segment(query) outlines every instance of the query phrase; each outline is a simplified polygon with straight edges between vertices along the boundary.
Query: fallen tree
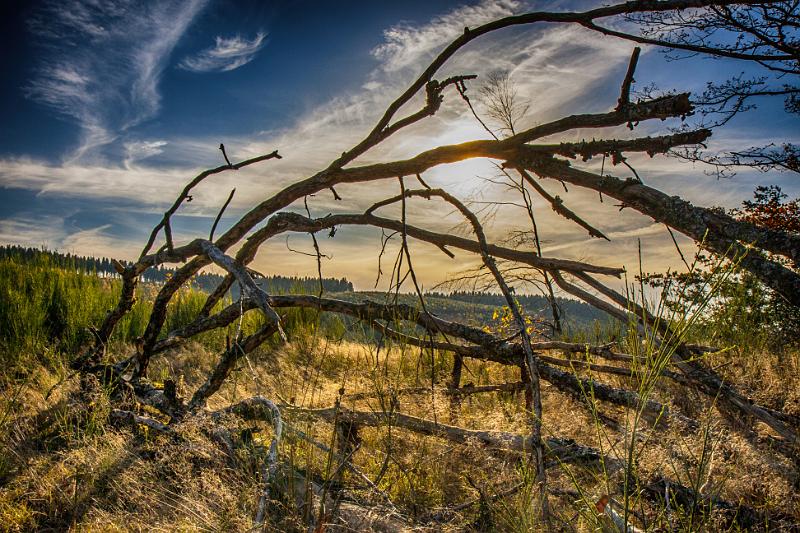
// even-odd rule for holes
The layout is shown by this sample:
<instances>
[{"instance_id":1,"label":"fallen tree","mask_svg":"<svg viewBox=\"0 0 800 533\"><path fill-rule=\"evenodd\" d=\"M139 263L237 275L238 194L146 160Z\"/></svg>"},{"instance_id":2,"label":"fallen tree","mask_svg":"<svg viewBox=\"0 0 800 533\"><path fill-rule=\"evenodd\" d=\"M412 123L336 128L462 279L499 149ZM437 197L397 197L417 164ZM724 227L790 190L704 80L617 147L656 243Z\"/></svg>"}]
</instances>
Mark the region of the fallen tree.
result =
<instances>
[{"instance_id":1,"label":"fallen tree","mask_svg":"<svg viewBox=\"0 0 800 533\"><path fill-rule=\"evenodd\" d=\"M142 424L158 432L172 434L172 426L195 416L208 416L207 401L225 382L243 358L276 335L286 340L279 309L302 308L346 315L362 321L381 335L401 342L455 354L450 391L470 392L460 386L461 365L466 356L521 368L521 382L510 387L494 386L493 390L525 388L529 401L530 434L525 436L469 430L397 413L346 412L339 408L316 410L270 404L271 420L278 420L264 475L265 488L256 522L263 521L279 448L281 411L337 421L343 416L356 426L389 424L458 442L476 440L489 447L532 453L543 521L549 520L546 469L549 458L599 459L597 451L564 439L543 436L540 379L583 401L591 398L629 409L655 423L662 419L696 427L697 422L645 394L598 381L594 373L631 377L652 372L654 381L666 377L678 385L717 399L733 416L752 417L768 425L784 453L791 456L798 443L798 420L750 400L694 358L700 350L686 344L680 333L595 277L620 277L624 268L543 256L540 249L533 251L490 242L482 222L469 206L446 190L428 187L421 175L435 167L475 158L493 159L505 171L520 174L523 197L531 187L561 215L600 239L606 236L537 185L535 177L556 180L607 195L719 252L740 254L742 265L795 305L800 305L800 275L778 258L795 261L800 257L799 235L761 227L666 194L633 178L624 179L579 168L580 161L609 156L615 164L625 162L624 153L643 152L653 156L680 147L701 145L712 135L706 128L654 137L537 144L541 139L583 130L630 126L647 121L685 118L696 110L688 92L631 102L630 90L639 55L635 49L615 106L608 112L572 115L517 132L505 138L481 139L429 149L407 159L366 165L355 165L356 159L403 129L437 113L449 87L463 95L472 73L436 81L435 74L458 49L483 35L506 27L543 22L573 23L596 29L597 19L635 13L677 11L733 3L696 0L667 0L659 2L634 1L577 13L528 13L469 29L444 50L386 111L369 134L321 171L297 181L260 202L215 240L218 215L208 237L175 244L170 221L194 188L214 174L279 158L278 151L202 172L186 186L161 219L135 263L115 265L124 283L120 299L95 332L95 345L73 363L77 371L96 374L115 391L130 391L138 402L160 411L166 421L149 420L129 410L114 410L113 417L123 423ZM420 298L420 306L371 302L353 303L320 296L270 296L258 286L249 267L263 243L285 232L308 233L313 239L318 262L321 256L315 234L349 225L368 226L398 233L403 240L393 276L395 291L409 278ZM616 353L609 347L533 340L499 261L548 275L561 289L636 327L642 336L671 361L661 369L638 365L636 355ZM412 265L409 238L431 244L453 259L455 250L478 257L505 298L516 325L517 334L505 339L470 325L444 320L428 311ZM155 387L147 378L150 360L203 333L228 326L255 309L267 320L256 332L232 339L208 377L187 402L167 387ZM118 322L132 309L139 279L146 269L166 263L186 263L159 289L144 332L134 352L118 361L110 361L105 348ZM339 199L335 186L398 179L401 190L358 213L338 213L316 218L287 211L296 202L329 189ZM228 273L192 322L172 331L164 331L169 303L194 274L213 263ZM411 225L407 215L408 201L443 202L464 217L472 236L461 237ZM591 361L555 358L543 352L553 350L608 357L626 366L609 366ZM241 300L214 311L235 282L244 292ZM397 119L397 114L421 91L426 101L421 109ZM268 400L255 398L228 409L245 417L256 404L262 407ZM374 213L389 205L401 206L400 219L381 217ZM417 177L422 189L406 189L407 177ZM153 250L162 232L164 244Z\"/></svg>"}]
</instances>

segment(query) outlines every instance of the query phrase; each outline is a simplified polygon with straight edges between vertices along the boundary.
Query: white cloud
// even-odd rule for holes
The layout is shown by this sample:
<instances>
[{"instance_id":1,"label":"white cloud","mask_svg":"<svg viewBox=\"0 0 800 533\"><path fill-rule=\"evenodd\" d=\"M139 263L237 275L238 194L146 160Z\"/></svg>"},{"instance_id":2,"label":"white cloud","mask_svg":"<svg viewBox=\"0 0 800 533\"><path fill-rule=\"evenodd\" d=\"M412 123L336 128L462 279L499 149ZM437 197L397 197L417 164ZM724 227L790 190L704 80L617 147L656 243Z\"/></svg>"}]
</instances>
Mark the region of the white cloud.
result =
<instances>
[{"instance_id":1,"label":"white cloud","mask_svg":"<svg viewBox=\"0 0 800 533\"><path fill-rule=\"evenodd\" d=\"M138 141L126 142L124 145L126 155L124 161L124 165L126 169L130 169L137 161L163 153L163 147L167 145L167 141L161 140L155 141Z\"/></svg>"},{"instance_id":2,"label":"white cloud","mask_svg":"<svg viewBox=\"0 0 800 533\"><path fill-rule=\"evenodd\" d=\"M29 22L30 28L43 52L34 77L26 86L27 95L77 122L81 129L79 144L67 160L75 161L94 155L93 151L114 141L127 129L154 116L161 105L158 85L161 74L174 47L189 25L208 0L190 0L186 2L163 0L144 5L119 0L106 3L101 7L90 1L73 0L68 2L49 2L39 9Z\"/></svg>"},{"instance_id":3,"label":"white cloud","mask_svg":"<svg viewBox=\"0 0 800 533\"><path fill-rule=\"evenodd\" d=\"M53 194L74 198L99 199L115 199L137 202L147 205L161 205L171 202L192 174L188 169L171 170L167 169L113 167L76 164L52 165L42 161L23 158L0 160L0 179L4 187L21 188L38 191L41 195Z\"/></svg>"},{"instance_id":4,"label":"white cloud","mask_svg":"<svg viewBox=\"0 0 800 533\"><path fill-rule=\"evenodd\" d=\"M213 217L232 186L238 190L226 216L234 216L286 186L322 168L368 133L386 107L463 28L515 13L522 5L515 1L487 2L459 8L420 26L395 26L384 32L384 42L372 50L377 65L363 81L360 91L339 95L313 108L283 129L224 139L232 162L279 149L284 158L208 178L193 193L194 201L181 207L181 214ZM572 113L604 111L613 108L631 49L630 43L599 36L577 26L534 25L485 35L458 52L436 76L437 80L455 74L479 74L479 79L469 83L469 93L479 113L483 112L477 90L489 71L508 70L520 96L530 101L531 109L522 127L553 120ZM24 159L0 159L0 184L73 197L126 199L156 210L171 202L181 187L203 167L221 164L217 138L199 137L127 141L121 167L95 161L74 161L60 166ZM637 265L639 239L647 255L646 269L655 270L680 263L666 229L630 209L620 211L609 198L600 204L597 193L571 186L566 194L556 182L545 180L544 186L612 238L613 243L587 238L585 231L555 214L544 200L534 199L546 250L554 255L609 265ZM438 145L488 137L454 91L447 90L443 106L436 115L406 129L359 158L358 164L404 158ZM75 105L86 135L86 144L107 142L123 131L107 115L94 113L95 106L121 93L118 89L89 97L98 80L95 71L83 67L81 54L73 60L50 64L48 91L37 96L49 105ZM702 169L661 157L652 160L633 156L631 160L647 183L704 205L735 206L748 195L759 176L741 176L736 183L716 184L702 174ZM508 199L505 192L476 178L492 173L488 162L473 160L429 170L423 177L433 186L444 186L462 198ZM364 257L376 257L379 231L342 229L335 239L322 244L336 259L325 264L326 274L354 276L350 267L363 266ZM326 190L308 201L314 215L357 211L379 198L399 191L396 179L336 187L345 200L337 203ZM263 33L253 39L217 37L216 45L189 59L198 71L229 70L251 59L263 45ZM157 82L172 36L139 48L144 59L133 86L143 102L129 108L146 117L158 102ZM436 248L414 242L417 268L428 284L470 263L472 256L459 252L457 262L446 259ZM409 201L409 217L412 224L446 232L462 220L439 202ZM666 133L666 123L641 124L633 133L624 128L571 132L563 140L609 135L623 137ZM506 208L486 227L491 240L500 241L525 220L523 211ZM108 39L119 25L94 23L91 15L77 13L71 23L93 39ZM94 233L74 235L69 242L85 248L111 246L105 229L96 227ZM265 247L264 271L275 272L276 256L287 253L280 238ZM355 268L361 288L371 286L374 269ZM277 262L293 272L301 272L304 255ZM419 96L398 112L398 118L419 109L424 103ZM161 153L159 168L136 164ZM761 144L761 139L735 139L735 146ZM627 168L606 166L606 171L628 176ZM0 229L1 237L16 231L8 221ZM646 72L648 55L643 53L639 68ZM34 245L43 234L29 233ZM600 168L598 158L584 166ZM312 261L307 264L309 275L316 268Z\"/></svg>"},{"instance_id":5,"label":"white cloud","mask_svg":"<svg viewBox=\"0 0 800 533\"><path fill-rule=\"evenodd\" d=\"M517 0L499 0L497 1L484 1L472 6L464 6L437 17L428 23L417 27L406 24L395 25L384 31L384 42L372 50L372 55L381 61L381 68L386 71L395 71L410 67L419 68L424 60L431 56L460 35L466 26L476 26L503 17L511 15L522 6Z\"/></svg>"},{"instance_id":6,"label":"white cloud","mask_svg":"<svg viewBox=\"0 0 800 533\"><path fill-rule=\"evenodd\" d=\"M41 247L51 250L57 250L67 253L112 257L120 259L133 260L137 255L137 246L142 246L138 243L122 242L107 231L112 228L110 224L104 224L90 229L70 231L63 217L48 215L44 216L38 215L34 217L28 214L23 214L14 218L0 219L0 241L4 244L13 244L22 246Z\"/></svg>"},{"instance_id":7,"label":"white cloud","mask_svg":"<svg viewBox=\"0 0 800 533\"><path fill-rule=\"evenodd\" d=\"M260 32L251 40L238 36L226 38L218 35L215 39L215 46L206 49L193 56L186 57L179 63L179 67L189 71L202 73L211 72L224 72L231 71L245 65L253 60L258 52L263 46L266 33Z\"/></svg>"},{"instance_id":8,"label":"white cloud","mask_svg":"<svg viewBox=\"0 0 800 533\"><path fill-rule=\"evenodd\" d=\"M136 257L136 243L121 243L119 239L108 233L111 228L111 224L104 224L96 227L77 231L64 235L57 246L59 250L79 255L92 255L131 260Z\"/></svg>"},{"instance_id":9,"label":"white cloud","mask_svg":"<svg viewBox=\"0 0 800 533\"><path fill-rule=\"evenodd\" d=\"M513 1L499 2L485 1L473 6L460 7L416 28L396 26L385 32L385 42L373 51L379 62L365 81L361 91L338 96L314 108L283 130L226 139L227 152L233 160L279 149L284 158L236 173L237 196L234 203L274 193L280 188L319 169L365 135L391 100L398 95L426 64L425 55L435 53L466 27L511 14L522 5ZM593 47L590 36L575 28L541 30L533 25L523 31L485 35L451 59L441 77L451 72L485 74L497 68L514 68L512 74L521 94L533 101L531 121L555 117L567 100L579 98L618 66L627 62L628 47L608 40ZM145 202L164 198L159 191L172 190L196 174L196 166L212 166L219 161L218 139L195 137L179 139L126 141L121 163L130 171L99 161L73 161L59 167L34 161L15 159L0 160L0 180L26 187L65 194L133 198ZM437 145L486 136L454 91L449 91L440 113L402 132L360 158L363 163L405 157ZM231 55L262 46L263 37L261 33L252 42L241 39L219 39L217 48ZM486 167L460 168L450 183L461 182L460 192L467 192L480 183L473 176ZM81 94L77 87L95 82L77 67L63 72L59 79L71 80L67 88ZM169 168L138 168L135 163L163 152L168 141L169 149L159 161L171 160ZM430 174L441 175L453 176L452 170L436 169ZM214 177L206 186L213 188L224 179ZM408 105L412 112L423 103L415 100ZM481 82L481 78L472 83L472 95ZM508 50L514 50L515 62L508 60ZM578 83L565 74L565 70L579 79ZM552 54L560 54L557 64L552 61ZM96 134L109 133L99 125ZM145 81L153 77L142 75L138 78ZM269 172L269 180L262 179L264 172Z\"/></svg>"},{"instance_id":10,"label":"white cloud","mask_svg":"<svg viewBox=\"0 0 800 533\"><path fill-rule=\"evenodd\" d=\"M51 249L58 246L64 234L63 229L63 221L60 217L48 216L41 217L20 216L12 219L0 219L0 243L38 247L43 246Z\"/></svg>"}]
</instances>

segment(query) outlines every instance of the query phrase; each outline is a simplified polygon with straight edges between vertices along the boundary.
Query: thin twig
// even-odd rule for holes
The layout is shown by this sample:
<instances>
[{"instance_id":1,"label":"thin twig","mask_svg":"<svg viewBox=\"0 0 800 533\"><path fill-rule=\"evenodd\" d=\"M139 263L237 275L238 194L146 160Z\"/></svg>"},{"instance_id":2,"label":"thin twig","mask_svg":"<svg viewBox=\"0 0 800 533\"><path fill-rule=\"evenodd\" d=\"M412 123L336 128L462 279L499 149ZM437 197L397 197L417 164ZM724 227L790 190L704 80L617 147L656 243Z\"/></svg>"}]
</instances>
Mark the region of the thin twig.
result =
<instances>
[{"instance_id":1,"label":"thin twig","mask_svg":"<svg viewBox=\"0 0 800 533\"><path fill-rule=\"evenodd\" d=\"M209 236L209 241L213 241L216 228L224 212L232 200L234 196L236 190L237 189L233 188L230 193L227 199L218 213L211 228Z\"/></svg>"}]
</instances>

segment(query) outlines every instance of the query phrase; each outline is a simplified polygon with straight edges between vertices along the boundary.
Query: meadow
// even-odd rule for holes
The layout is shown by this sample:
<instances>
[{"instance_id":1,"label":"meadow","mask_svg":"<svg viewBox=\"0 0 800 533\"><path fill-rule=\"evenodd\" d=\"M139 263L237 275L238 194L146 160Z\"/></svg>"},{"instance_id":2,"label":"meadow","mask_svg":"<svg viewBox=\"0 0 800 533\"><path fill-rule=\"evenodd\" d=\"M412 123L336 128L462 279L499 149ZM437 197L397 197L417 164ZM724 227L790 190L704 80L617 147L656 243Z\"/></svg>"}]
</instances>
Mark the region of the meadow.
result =
<instances>
[{"instance_id":1,"label":"meadow","mask_svg":"<svg viewBox=\"0 0 800 533\"><path fill-rule=\"evenodd\" d=\"M453 355L375 336L363 323L307 309L281 311L289 341L270 340L245 357L208 405L218 410L254 395L273 398L287 406L279 484L264 529L299 532L335 513L330 530L423 531L528 531L540 527L531 465L523 448L491 446L486 439L526 434L528 422L518 368L475 359L465 364L461 394L448 389ZM58 530L243 531L252 528L264 463L273 433L271 425L253 420L237 425L237 432L223 438L197 419L178 425L179 436L162 434L145 425L130 427L111 417L113 390L72 371L69 362L93 341L92 330L119 296L120 280L37 261L31 264L5 258L0 264L1 449L0 458L0 523L6 531ZM712 399L687 390L664 376L668 363L659 349L647 346L620 324L587 328L561 340L601 342L615 338L614 351L633 355L632 360L614 364L630 373L607 374L592 353L545 352L543 356L567 362L561 369L591 385L569 399L549 384L543 386L544 435L559 436L550 445L572 447L575 457L555 456L549 462L550 501L557 530L614 530L606 515L596 513L596 504L608 493L617 512L630 512L629 522L647 531L793 530L800 518L798 461L771 448L767 429L731 419ZM736 337L749 341L706 354L703 361L757 401L795 417L800 416L800 351L788 345L779 350L753 326ZM154 359L149 372L156 387L173 381L180 397L200 385L233 335L257 330L264 318L246 312L238 323L206 333ZM361 412L395 412L474 432L466 435L408 432L400 422L365 423L343 441L340 426L312 414L331 405ZM118 357L131 352L151 310L154 287L142 283L132 310L113 334L108 352ZM167 332L189 323L203 307L205 292L183 288L169 306ZM595 381L639 392L642 402L631 410L599 400L591 386ZM714 323L700 320L687 326L685 341L707 336ZM472 317L490 328L502 328L502 309L496 309L494 322L479 307ZM644 406L654 400L681 416L650 413ZM658 499L670 483L686 491L682 498Z\"/></svg>"}]
</instances>

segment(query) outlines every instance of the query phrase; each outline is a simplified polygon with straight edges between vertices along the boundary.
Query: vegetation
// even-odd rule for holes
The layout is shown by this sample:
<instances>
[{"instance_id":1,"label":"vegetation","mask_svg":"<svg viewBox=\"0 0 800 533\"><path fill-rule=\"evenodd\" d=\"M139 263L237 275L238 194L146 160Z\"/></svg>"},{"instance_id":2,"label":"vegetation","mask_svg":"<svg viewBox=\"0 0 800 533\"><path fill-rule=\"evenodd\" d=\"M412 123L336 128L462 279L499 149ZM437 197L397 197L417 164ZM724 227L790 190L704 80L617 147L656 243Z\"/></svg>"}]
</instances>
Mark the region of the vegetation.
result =
<instances>
[{"instance_id":1,"label":"vegetation","mask_svg":"<svg viewBox=\"0 0 800 533\"><path fill-rule=\"evenodd\" d=\"M719 279L718 269L712 267L722 261L731 268L731 262L712 252L697 254L696 268L680 273L651 274L644 277L651 286L661 288L666 302L676 310L689 311L686 306L705 297L710 286L717 288L708 312L699 320L697 336L715 343L721 342L730 344L751 346L760 345L765 349L780 351L787 347L796 348L800 342L800 308L792 305L750 272L737 267L732 275L723 280ZM759 186L754 192L754 199L744 201L741 208L732 210L731 214L741 220L745 220L766 228L781 229L792 232L800 232L800 201L796 199L787 201L787 197L778 186ZM791 260L776 259L791 268L797 268ZM754 250L749 253L760 253Z\"/></svg>"},{"instance_id":2,"label":"vegetation","mask_svg":"<svg viewBox=\"0 0 800 533\"><path fill-rule=\"evenodd\" d=\"M52 370L63 368L75 354L93 342L94 325L100 323L119 297L123 282L119 278L98 276L92 271L83 271L49 253L15 256L0 259L0 356L3 366L13 373L44 365ZM111 350L119 350L134 343L144 333L156 289L154 285L144 284L137 290L136 301L131 311L120 323L110 340ZM187 287L180 292L170 304L166 320L171 330L179 329L194 320L209 294L197 288ZM247 315L240 324L235 324L223 329L205 333L196 339L200 344L211 351L223 346L226 338L237 330L247 333L253 332L262 321L257 316ZM288 312L284 319L290 331L296 324L303 328L310 319L308 312ZM306 285L299 282L293 286L295 292L302 293ZM229 296L218 304L219 308L232 302ZM92 258L83 258L89 260L84 264L93 264Z\"/></svg>"},{"instance_id":3,"label":"vegetation","mask_svg":"<svg viewBox=\"0 0 800 533\"><path fill-rule=\"evenodd\" d=\"M122 283L119 276L97 268L108 261L91 257L75 258L53 252L10 246L0 248L0 356L5 367L15 367L20 357L22 364L39 364L62 363L93 341L91 328L100 322L119 297ZM447 319L461 319L474 324L489 323L503 302L501 295L486 293L457 293L430 293L427 302L433 312ZM143 334L157 288L156 284L146 283L139 287L135 306L116 329L110 340L115 347L130 344ZM167 321L170 331L190 323L202 308L208 295L202 282L183 289L170 305ZM559 305L565 309L565 315L575 331L593 327L593 321L607 322L608 318L589 306L573 300L559 299ZM318 280L270 275L263 284L271 294L312 294L318 291ZM337 297L357 301L366 298L382 298L383 294L372 292L352 293L352 284L326 278L324 287L345 288ZM532 315L539 315L548 302L542 296L522 295L518 299ZM230 326L226 331L205 333L199 340L208 349L218 348L234 326ZM290 310L284 319L291 325L296 320L307 322L309 313L294 313ZM217 310L239 298L238 291L234 291L216 306ZM412 305L419 305L415 295L400 295L400 301ZM248 326L243 329L251 333L255 324L248 314ZM222 281L222 276L208 273L208 277ZM362 338L351 335L351 339Z\"/></svg>"},{"instance_id":4,"label":"vegetation","mask_svg":"<svg viewBox=\"0 0 800 533\"><path fill-rule=\"evenodd\" d=\"M212 175L280 158L277 150L233 164L220 144L225 164L202 172L187 184L153 229L140 257L128 264L109 261L116 275L97 276L71 264L55 265L48 254L2 259L4 368L0 409L0 523L8 530L76 529L327 531L331 530L630 531L797 530L800 519L800 360L793 330L775 317L780 305L793 314L800 306L796 201L785 202L778 189L758 189L756 200L733 212L697 206L645 184L625 156L632 151L656 155L683 147L702 147L713 131L697 126L659 136L538 144L543 138L687 117L697 110L688 93L630 97L640 49L634 47L614 108L604 113L577 114L524 129L517 123L526 112L506 75L492 76L480 94L491 100L478 107L466 94L474 73L434 80L434 75L461 47L494 30L538 22L578 24L592 31L676 50L752 61L785 77L797 74L797 2L736 6L728 2L665 0L616 4L581 12L533 12L465 29L388 108L367 136L313 176L294 182L257 204L219 236L174 243L170 223L197 185ZM534 192L562 217L600 240L608 237L539 184L548 178L600 193L692 238L705 250L680 273L629 281L624 268L543 256L532 196ZM321 279L320 231L333 237L343 224L382 228L381 258L395 251L385 293L328 293L302 279L287 292L267 292L250 265L265 241L290 230L310 234ZM359 166L357 158L383 141L438 112L451 88L491 138L435 148L406 160ZM497 161L497 180L515 200L496 204L492 217L511 207L525 212L509 236L494 243L473 204L425 182L429 168L479 157ZM461 277L497 289L502 297L491 294L426 295L420 288L409 238L434 245L452 259L452 248L479 258L481 264ZM308 198L346 184L397 179L398 192L359 212L313 217ZM437 202L461 218L467 237L413 226L406 204L420 201ZM584 300L613 319L575 332L562 327L555 289ZM634 173L626 179L581 163L599 155ZM192 281L211 264L225 272L206 293ZM609 17L640 24L641 34L628 34L604 25ZM146 281L149 269L179 263L157 283ZM539 287L546 300L524 297L518 287ZM793 146L775 165L794 170ZM747 101L752 85L739 86L731 98ZM787 84L781 95L795 103L797 88ZM420 104L418 111L401 115L402 107ZM288 209L302 200L305 215ZM655 296L647 279L662 289ZM391 205L397 218L383 216Z\"/></svg>"},{"instance_id":5,"label":"vegetation","mask_svg":"<svg viewBox=\"0 0 800 533\"><path fill-rule=\"evenodd\" d=\"M110 258L97 258L89 256L80 256L43 249L30 248L12 245L0 246L0 259L9 258L23 264L47 264L86 274L93 273L103 277L120 278L118 269L113 263L123 266L125 262ZM320 279L308 277L297 277L273 275L259 279L259 284L271 293L277 294L300 290L306 293L313 293L319 290ZM193 275L191 287L208 292L213 291L222 281L224 277L212 272L204 272ZM141 276L144 282L163 283L175 274L176 269L160 265L144 270ZM328 292L345 292L353 290L353 284L346 279L322 278L323 289ZM238 287L234 285L233 292L238 295Z\"/></svg>"},{"instance_id":6,"label":"vegetation","mask_svg":"<svg viewBox=\"0 0 800 533\"><path fill-rule=\"evenodd\" d=\"M118 293L121 282L54 266L41 258L23 265L12 259L2 260L3 314L3 393L0 516L6 530L79 528L154 529L245 529L249 526L271 432L268 426L249 426L234 435L236 469L229 468L231 457L201 426L184 427L179 441L142 427L132 433L111 417L110 390L69 377L68 362L91 337L85 326L99 321ZM632 513L631 519L654 528L671 527L688 531L735 527L736 521L713 501L739 502L748 525L767 516L795 516L797 467L783 461L786 470L767 485L759 484L759 476L734 476L737 471L763 472L769 460L755 443L723 431L713 401L677 396L675 385L659 376L668 366L670 348L640 343L632 326L615 345L634 356L630 377L602 375L602 383L632 387L643 400L630 417L597 398L590 385L566 403L555 391L545 390L545 434L563 418L571 419L569 438L593 445L601 454L600 467L566 462L555 465L554 510L565 521L577 510L579 530L605 526L592 509L602 493L621 495L609 508ZM404 413L448 418L462 426L514 433L525 429L524 400L512 392L465 395L456 414L442 384L449 382L449 358L443 351L424 352L387 339L382 347L358 322L333 323L312 310L301 310L283 316L291 343L261 345L238 375L218 393L213 404L223 406L266 391L310 408L337 400L352 409L400 401ZM524 531L538 527L536 514L529 505L533 483L531 467L522 457L496 452L487 464L485 447L473 442L454 456L451 445L395 429L366 426L358 432L361 451L351 457L356 470L336 474L329 466L331 455L290 434L282 447L291 462L284 473L313 488L326 486L336 495L336 482L360 482L361 473L376 482L374 488L365 485L352 496L384 509L386 517L376 518L354 503L339 502L341 515L352 524L392 530L407 513L434 529L468 526L481 530ZM726 378L773 407L800 416L800 355L794 349L766 350L758 333L765 324L741 322L743 344L706 357L709 363L726 368ZM197 386L237 326L210 333L158 360L151 373L158 381L177 380L180 394ZM718 288L706 287L706 303L693 299L694 315L687 317L682 310L654 309L686 338L705 337L720 304L708 308ZM136 305L141 305L115 333L113 351L125 352L142 332L153 293L143 286ZM650 502L666 460L673 481L704 495L704 499L673 501L671 509ZM208 295L189 289L173 301L168 319L171 330L191 322ZM469 365L470 387L514 382L517 378L506 365L478 361ZM667 400L692 418L659 423L646 406L651 399ZM294 428L330 449L337 442L322 425L301 417ZM302 505L297 512L285 508L270 519L275 529L303 528ZM514 327L507 308L497 306L487 324L503 335ZM752 294L746 299L724 301L728 314L741 313L759 302ZM710 277L720 286L733 283L733 268L717 266ZM264 320L247 313L243 327L249 334ZM568 373L597 379L601 374L574 365ZM475 502L457 512L445 510L454 501ZM420 391L408 397L399 391L416 387ZM729 364L747 356L748 367ZM659 433L641 441L641 431ZM585 352L574 363L594 359ZM385 464L379 450L393 457ZM25 320L10 321L16 312Z\"/></svg>"}]
</instances>

